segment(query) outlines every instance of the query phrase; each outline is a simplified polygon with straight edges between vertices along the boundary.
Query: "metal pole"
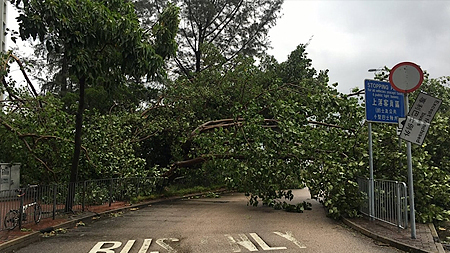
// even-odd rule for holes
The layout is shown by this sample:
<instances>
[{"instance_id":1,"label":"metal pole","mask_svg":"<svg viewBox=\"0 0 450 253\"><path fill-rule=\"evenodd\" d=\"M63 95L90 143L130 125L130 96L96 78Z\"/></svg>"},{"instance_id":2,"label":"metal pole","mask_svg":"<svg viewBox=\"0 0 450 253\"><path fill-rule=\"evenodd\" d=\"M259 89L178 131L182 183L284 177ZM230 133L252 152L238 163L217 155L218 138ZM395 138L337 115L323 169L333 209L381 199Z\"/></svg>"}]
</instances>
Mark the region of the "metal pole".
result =
<instances>
[{"instance_id":1,"label":"metal pole","mask_svg":"<svg viewBox=\"0 0 450 253\"><path fill-rule=\"evenodd\" d=\"M87 181L85 181L83 182L82 197L82 212L86 211L85 210L86 202L86 193L87 185Z\"/></svg>"},{"instance_id":2,"label":"metal pole","mask_svg":"<svg viewBox=\"0 0 450 253\"><path fill-rule=\"evenodd\" d=\"M111 207L113 199L113 184L114 180L112 177L110 180L110 185L109 200L109 207Z\"/></svg>"},{"instance_id":3,"label":"metal pole","mask_svg":"<svg viewBox=\"0 0 450 253\"><path fill-rule=\"evenodd\" d=\"M401 224L401 205L400 188L400 184L397 180L395 183L396 191L396 217L398 232L400 232Z\"/></svg>"},{"instance_id":4,"label":"metal pole","mask_svg":"<svg viewBox=\"0 0 450 253\"><path fill-rule=\"evenodd\" d=\"M401 154L402 143L402 141L399 134L398 139L399 147L399 151ZM403 164L402 159L399 159L399 163L400 167L399 166L400 170L403 166Z\"/></svg>"},{"instance_id":5,"label":"metal pole","mask_svg":"<svg viewBox=\"0 0 450 253\"><path fill-rule=\"evenodd\" d=\"M369 215L372 220L374 217L374 209L375 211L374 204L374 182L373 163L373 156L372 137L372 126L371 122L368 123L369 139L369 169L370 173L369 184Z\"/></svg>"},{"instance_id":6,"label":"metal pole","mask_svg":"<svg viewBox=\"0 0 450 253\"><path fill-rule=\"evenodd\" d=\"M23 206L24 208L24 196L22 192L21 191L20 200L19 217L19 229L23 229L22 228L24 213ZM24 191L27 191L27 188L25 188Z\"/></svg>"},{"instance_id":7,"label":"metal pole","mask_svg":"<svg viewBox=\"0 0 450 253\"><path fill-rule=\"evenodd\" d=\"M55 183L53 186L53 203L52 214L52 218L54 221L56 217L56 213L57 199L57 186Z\"/></svg>"},{"instance_id":8,"label":"metal pole","mask_svg":"<svg viewBox=\"0 0 450 253\"><path fill-rule=\"evenodd\" d=\"M409 191L410 210L411 230L411 237L412 239L416 239L416 235L415 216L414 197L413 178L412 162L411 147L411 142L407 141L407 167ZM405 99L405 116L408 114L409 110L409 106L408 93L406 93L404 97Z\"/></svg>"}]
</instances>

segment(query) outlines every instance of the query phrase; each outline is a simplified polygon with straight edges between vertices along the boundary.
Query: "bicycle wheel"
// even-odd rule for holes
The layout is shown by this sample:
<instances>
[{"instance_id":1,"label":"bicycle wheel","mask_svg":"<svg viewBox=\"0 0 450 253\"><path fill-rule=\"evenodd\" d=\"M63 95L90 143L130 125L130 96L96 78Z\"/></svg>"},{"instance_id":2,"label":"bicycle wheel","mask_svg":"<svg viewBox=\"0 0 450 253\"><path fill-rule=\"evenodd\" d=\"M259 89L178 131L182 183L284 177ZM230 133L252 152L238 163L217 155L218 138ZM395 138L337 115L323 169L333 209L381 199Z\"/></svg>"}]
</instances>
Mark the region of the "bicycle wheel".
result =
<instances>
[{"instance_id":1,"label":"bicycle wheel","mask_svg":"<svg viewBox=\"0 0 450 253\"><path fill-rule=\"evenodd\" d=\"M19 220L19 212L16 210L10 210L6 215L4 219L4 225L5 229L11 230L15 228L18 224Z\"/></svg>"},{"instance_id":2,"label":"bicycle wheel","mask_svg":"<svg viewBox=\"0 0 450 253\"><path fill-rule=\"evenodd\" d=\"M40 222L41 218L42 210L41 211L41 206L38 204L37 203L34 207L34 220L36 224Z\"/></svg>"}]
</instances>

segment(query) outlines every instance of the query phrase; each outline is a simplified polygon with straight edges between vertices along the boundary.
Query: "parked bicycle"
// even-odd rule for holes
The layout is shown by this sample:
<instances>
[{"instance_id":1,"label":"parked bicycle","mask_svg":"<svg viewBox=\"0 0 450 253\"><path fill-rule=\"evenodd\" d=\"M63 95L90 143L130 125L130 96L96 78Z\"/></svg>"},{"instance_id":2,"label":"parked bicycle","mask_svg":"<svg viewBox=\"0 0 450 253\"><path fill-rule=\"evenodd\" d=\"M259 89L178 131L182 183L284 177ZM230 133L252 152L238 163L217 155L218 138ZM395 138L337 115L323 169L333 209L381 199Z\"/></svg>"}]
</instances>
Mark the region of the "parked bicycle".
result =
<instances>
[{"instance_id":1,"label":"parked bicycle","mask_svg":"<svg viewBox=\"0 0 450 253\"><path fill-rule=\"evenodd\" d=\"M27 221L27 212L26 214L27 209L33 207L32 215L35 223L39 223L41 219L42 212L41 207L37 200L36 194L33 194L33 202L26 204L23 203L24 197L26 193L26 190L18 189L18 196L21 201L21 207L17 210L10 210L6 215L4 219L4 224L5 228L9 230L13 230L17 226L23 222L21 221ZM26 189L32 189L35 191L38 185L31 185Z\"/></svg>"}]
</instances>

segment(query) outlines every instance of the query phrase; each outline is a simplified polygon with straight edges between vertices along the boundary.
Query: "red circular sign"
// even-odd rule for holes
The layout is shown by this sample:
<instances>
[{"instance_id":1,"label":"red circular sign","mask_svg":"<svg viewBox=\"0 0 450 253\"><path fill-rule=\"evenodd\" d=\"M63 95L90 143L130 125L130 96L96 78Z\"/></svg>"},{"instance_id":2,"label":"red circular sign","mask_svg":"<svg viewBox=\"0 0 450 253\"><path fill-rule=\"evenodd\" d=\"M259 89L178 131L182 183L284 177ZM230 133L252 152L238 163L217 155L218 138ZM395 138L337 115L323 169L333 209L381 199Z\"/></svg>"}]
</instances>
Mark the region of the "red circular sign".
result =
<instances>
[{"instance_id":1,"label":"red circular sign","mask_svg":"<svg viewBox=\"0 0 450 253\"><path fill-rule=\"evenodd\" d=\"M396 90L402 93L409 93L414 91L419 88L423 81L423 72L420 67L416 64L411 62L403 62L394 66L390 72L389 81L392 87Z\"/></svg>"}]
</instances>

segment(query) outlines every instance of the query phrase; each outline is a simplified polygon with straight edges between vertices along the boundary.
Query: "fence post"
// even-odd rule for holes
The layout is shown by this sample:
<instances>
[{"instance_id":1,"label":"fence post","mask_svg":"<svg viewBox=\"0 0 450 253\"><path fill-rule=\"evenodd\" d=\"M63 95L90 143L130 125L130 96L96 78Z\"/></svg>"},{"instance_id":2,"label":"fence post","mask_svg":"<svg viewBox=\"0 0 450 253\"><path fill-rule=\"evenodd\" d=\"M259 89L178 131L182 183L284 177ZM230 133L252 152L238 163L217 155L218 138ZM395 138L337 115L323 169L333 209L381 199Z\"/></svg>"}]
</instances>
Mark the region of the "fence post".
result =
<instances>
[{"instance_id":1,"label":"fence post","mask_svg":"<svg viewBox=\"0 0 450 253\"><path fill-rule=\"evenodd\" d=\"M52 218L54 221L56 217L56 213L57 197L57 186L55 183L53 186L53 205L52 214Z\"/></svg>"},{"instance_id":2,"label":"fence post","mask_svg":"<svg viewBox=\"0 0 450 253\"><path fill-rule=\"evenodd\" d=\"M86 189L86 185L87 181L83 181L83 185L82 196L82 212L86 211L85 210L85 203Z\"/></svg>"},{"instance_id":3,"label":"fence post","mask_svg":"<svg viewBox=\"0 0 450 253\"><path fill-rule=\"evenodd\" d=\"M24 196L25 195L21 194L20 199L19 217L19 229L22 229L22 221L24 213L23 211L24 201ZM27 190L26 188L25 191Z\"/></svg>"},{"instance_id":4,"label":"fence post","mask_svg":"<svg viewBox=\"0 0 450 253\"><path fill-rule=\"evenodd\" d=\"M403 181L402 186L404 194L406 197L403 201L404 217L405 229L408 228L408 216L407 201L408 197L407 196L407 187L405 183Z\"/></svg>"},{"instance_id":5,"label":"fence post","mask_svg":"<svg viewBox=\"0 0 450 253\"><path fill-rule=\"evenodd\" d=\"M397 202L397 213L397 225L399 232L400 230L401 216L401 212L400 191L400 184L397 180L396 182L396 186Z\"/></svg>"},{"instance_id":6,"label":"fence post","mask_svg":"<svg viewBox=\"0 0 450 253\"><path fill-rule=\"evenodd\" d=\"M111 178L110 181L110 185L109 200L109 206L110 208L112 204L113 192L113 178Z\"/></svg>"}]
</instances>

